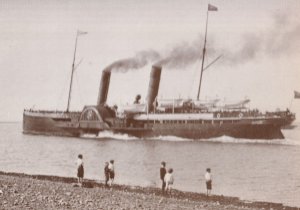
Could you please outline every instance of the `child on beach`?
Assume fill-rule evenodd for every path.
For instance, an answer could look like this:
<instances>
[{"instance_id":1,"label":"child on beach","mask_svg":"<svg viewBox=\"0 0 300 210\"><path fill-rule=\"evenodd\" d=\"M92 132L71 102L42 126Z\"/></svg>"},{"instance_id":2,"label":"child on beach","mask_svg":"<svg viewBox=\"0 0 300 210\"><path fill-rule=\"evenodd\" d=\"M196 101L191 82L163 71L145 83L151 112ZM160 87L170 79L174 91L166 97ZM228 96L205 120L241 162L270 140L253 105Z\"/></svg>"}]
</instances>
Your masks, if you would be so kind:
<instances>
[{"instance_id":1,"label":"child on beach","mask_svg":"<svg viewBox=\"0 0 300 210\"><path fill-rule=\"evenodd\" d=\"M164 179L166 174L166 164L163 160L163 162L161 162L160 173L160 178L162 181L162 191L164 192L166 185L166 183Z\"/></svg>"},{"instance_id":2,"label":"child on beach","mask_svg":"<svg viewBox=\"0 0 300 210\"><path fill-rule=\"evenodd\" d=\"M109 177L111 181L110 184L110 186L112 186L114 179L115 175L114 164L114 160L110 160L108 167L109 171Z\"/></svg>"},{"instance_id":3,"label":"child on beach","mask_svg":"<svg viewBox=\"0 0 300 210\"><path fill-rule=\"evenodd\" d=\"M81 187L83 181L84 173L83 161L83 157L82 154L80 154L78 155L77 164L77 171L78 183Z\"/></svg>"},{"instance_id":4,"label":"child on beach","mask_svg":"<svg viewBox=\"0 0 300 210\"><path fill-rule=\"evenodd\" d=\"M164 178L164 180L166 184L166 192L171 194L171 192L172 186L174 182L173 170L171 167L166 174Z\"/></svg>"},{"instance_id":5,"label":"child on beach","mask_svg":"<svg viewBox=\"0 0 300 210\"><path fill-rule=\"evenodd\" d=\"M108 186L109 176L109 167L108 169L109 163L107 162L105 162L104 172L105 178L105 186L107 187Z\"/></svg>"},{"instance_id":6,"label":"child on beach","mask_svg":"<svg viewBox=\"0 0 300 210\"><path fill-rule=\"evenodd\" d=\"M207 196L211 193L212 187L212 180L211 169L209 168L206 169L205 178L206 182Z\"/></svg>"}]
</instances>

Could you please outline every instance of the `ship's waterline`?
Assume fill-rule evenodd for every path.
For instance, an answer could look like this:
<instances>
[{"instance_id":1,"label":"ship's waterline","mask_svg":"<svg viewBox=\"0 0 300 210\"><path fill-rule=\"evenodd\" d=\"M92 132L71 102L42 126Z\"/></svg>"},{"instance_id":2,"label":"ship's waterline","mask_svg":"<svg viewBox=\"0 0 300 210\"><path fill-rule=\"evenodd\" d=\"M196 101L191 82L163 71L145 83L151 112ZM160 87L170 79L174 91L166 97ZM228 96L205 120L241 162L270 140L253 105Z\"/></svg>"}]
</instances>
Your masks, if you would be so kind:
<instances>
[{"instance_id":1,"label":"ship's waterline","mask_svg":"<svg viewBox=\"0 0 300 210\"><path fill-rule=\"evenodd\" d=\"M222 137L205 140L201 142L168 136L162 136L152 139L139 139L124 135L115 135L111 133L102 133L97 137L93 135L82 138L72 138L48 136L23 135L21 131L21 124L0 124L0 162L1 170L6 171L22 172L32 174L47 174L76 177L76 166L75 162L78 154L83 153L85 165L85 177L95 179L104 180L103 172L104 162L114 158L116 165L116 182L124 184L160 187L159 172L160 162L163 160L167 162L167 167L174 168L175 183L174 187L182 190L200 192L205 192L204 175L206 167L211 167L214 179L212 193L237 196L249 200L261 200L285 203L294 206L299 206L300 189L299 185L300 181L300 130L290 130L284 133L288 135L290 139L280 140L263 140L237 139L229 137ZM120 140L113 140L115 138Z\"/></svg>"}]
</instances>

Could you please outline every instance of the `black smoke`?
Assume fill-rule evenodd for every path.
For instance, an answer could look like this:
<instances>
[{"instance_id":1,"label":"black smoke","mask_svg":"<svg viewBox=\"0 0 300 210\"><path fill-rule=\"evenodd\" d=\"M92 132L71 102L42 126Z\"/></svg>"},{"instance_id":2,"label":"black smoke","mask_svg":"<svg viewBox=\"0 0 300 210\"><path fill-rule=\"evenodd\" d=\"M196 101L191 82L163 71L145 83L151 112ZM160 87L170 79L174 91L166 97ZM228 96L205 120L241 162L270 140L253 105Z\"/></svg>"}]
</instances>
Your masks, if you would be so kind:
<instances>
[{"instance_id":1,"label":"black smoke","mask_svg":"<svg viewBox=\"0 0 300 210\"><path fill-rule=\"evenodd\" d=\"M157 66L166 67L172 69L182 69L202 59L203 51L203 47L204 41L202 37L198 37L197 39L191 42L183 42L179 44L176 45L169 50L161 60L157 61L154 65ZM210 56L214 56L216 54L216 50L212 47L211 46L213 45L207 45L206 48L206 53L210 53Z\"/></svg>"},{"instance_id":2,"label":"black smoke","mask_svg":"<svg viewBox=\"0 0 300 210\"><path fill-rule=\"evenodd\" d=\"M150 62L154 62L160 58L160 57L159 53L153 50L144 50L146 51L141 51L137 53L136 54L134 57L127 58L125 59L121 59L114 62L105 68L104 71L109 71L122 72L124 73L130 70L136 70L141 68L145 66Z\"/></svg>"}]
</instances>

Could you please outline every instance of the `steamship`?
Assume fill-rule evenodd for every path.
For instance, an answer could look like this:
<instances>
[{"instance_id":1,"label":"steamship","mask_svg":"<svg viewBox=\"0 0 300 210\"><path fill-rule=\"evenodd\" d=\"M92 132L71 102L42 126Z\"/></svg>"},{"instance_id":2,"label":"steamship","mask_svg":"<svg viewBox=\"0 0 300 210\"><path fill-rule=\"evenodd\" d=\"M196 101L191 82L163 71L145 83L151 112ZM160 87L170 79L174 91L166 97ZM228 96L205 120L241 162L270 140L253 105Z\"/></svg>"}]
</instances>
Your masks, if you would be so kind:
<instances>
[{"instance_id":1,"label":"steamship","mask_svg":"<svg viewBox=\"0 0 300 210\"><path fill-rule=\"evenodd\" d=\"M158 66L153 66L150 75L150 80L148 90L147 101L144 105L139 103L139 95L133 104L121 108L113 107L106 105L110 81L111 71L103 71L101 79L97 105L91 106L85 106L81 112L61 111L63 112L46 111L24 110L23 117L23 129L24 133L35 134L67 136L72 136L79 137L86 134L97 134L103 131L110 131L114 133L125 134L141 138L151 138L161 136L174 136L192 139L205 139L223 136L225 135L237 138L258 139L282 139L284 137L281 131L281 127L289 125L294 121L295 115L288 110L262 113L257 110L246 109L246 105L250 100L245 100L235 104L229 104L221 106L217 106L218 100L206 102L191 99L161 100L157 99L162 68Z\"/></svg>"},{"instance_id":2,"label":"steamship","mask_svg":"<svg viewBox=\"0 0 300 210\"><path fill-rule=\"evenodd\" d=\"M284 139L281 128L290 125L295 119L295 114L287 110L261 113L261 111L248 109L246 105L250 100L244 100L239 103L233 104L218 105L218 100L206 101L201 101L199 96L204 65L206 40L206 31L202 57L202 61L200 81L197 99L182 99L160 100L157 98L161 76L162 66L158 65L153 65L150 74L150 78L146 102L142 105L139 101L141 96L138 96L133 104L125 107L111 107L106 104L108 93L111 74L111 70L104 70L102 73L97 103L96 105L89 106L85 106L81 112L75 112L69 111L76 50L78 33L77 33L70 85L67 111L45 111L29 109L24 110L23 115L23 133L28 134L52 135L81 137L87 134L94 134L98 136L99 132L108 131L115 133L128 135L140 138L151 138L161 136L173 136L197 140L213 138L223 136L228 136L236 138L257 139Z\"/></svg>"}]
</instances>

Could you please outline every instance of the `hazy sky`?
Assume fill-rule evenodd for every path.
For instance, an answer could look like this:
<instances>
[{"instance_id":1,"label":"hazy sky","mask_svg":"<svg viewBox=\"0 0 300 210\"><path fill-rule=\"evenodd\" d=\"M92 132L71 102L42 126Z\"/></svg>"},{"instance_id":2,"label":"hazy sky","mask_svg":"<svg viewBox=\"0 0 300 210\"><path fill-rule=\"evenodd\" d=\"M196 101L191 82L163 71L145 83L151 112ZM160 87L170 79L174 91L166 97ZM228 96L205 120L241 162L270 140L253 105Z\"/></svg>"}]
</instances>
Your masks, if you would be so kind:
<instances>
[{"instance_id":1,"label":"hazy sky","mask_svg":"<svg viewBox=\"0 0 300 210\"><path fill-rule=\"evenodd\" d=\"M77 30L87 31L88 35L80 36L78 41L77 62L82 61L75 73L71 105L71 110L81 110L83 106L96 104L101 73L105 67L118 60L135 56L138 52L149 50L157 52L163 57L178 52L177 65L170 65L163 68L159 93L159 98L196 98L201 65L200 59L185 65L180 58L182 52L191 53L186 59L193 59L198 52L201 57L208 0L187 0L140 0L48 1L32 1L0 0L0 121L21 120L24 108L66 110L68 91L75 40ZM206 64L220 55L224 56L204 73L201 98L219 98L228 102L246 98L251 99L251 107L264 110L289 107L300 115L300 99L292 101L294 89L300 91L300 11L300 0L211 0L208 2L218 7L218 12L210 12L209 17ZM136 94L141 94L144 101L147 91L152 62L142 68L125 73L113 72L108 98L109 104L133 102Z\"/></svg>"}]
</instances>

